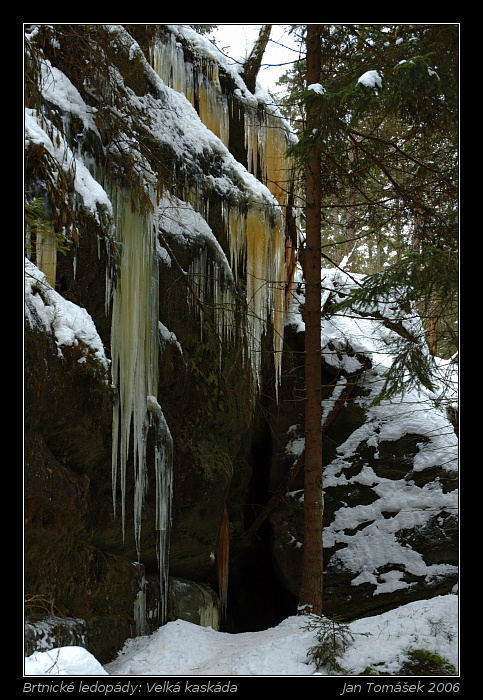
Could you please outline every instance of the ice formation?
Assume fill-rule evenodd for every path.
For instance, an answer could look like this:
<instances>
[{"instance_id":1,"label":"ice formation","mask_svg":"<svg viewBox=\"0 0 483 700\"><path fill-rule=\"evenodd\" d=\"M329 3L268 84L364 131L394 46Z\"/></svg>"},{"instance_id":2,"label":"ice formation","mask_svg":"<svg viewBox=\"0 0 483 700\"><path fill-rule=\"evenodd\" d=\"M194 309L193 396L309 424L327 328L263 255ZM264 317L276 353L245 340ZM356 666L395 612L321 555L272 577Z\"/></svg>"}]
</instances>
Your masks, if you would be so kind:
<instances>
[{"instance_id":1,"label":"ice formation","mask_svg":"<svg viewBox=\"0 0 483 700\"><path fill-rule=\"evenodd\" d=\"M63 72L43 59L40 89L45 100L61 114L62 129L34 109L26 109L26 146L41 145L60 169L72 174L73 200L65 201L65 208L81 207L103 227L108 263L106 273L106 309L112 312L111 341L111 376L115 397L113 413L112 484L115 511L120 490L122 530L124 534L126 514L126 471L132 455L135 478L134 521L136 550L141 559L141 515L147 487L147 435L154 432L159 570L162 589L167 585L173 446L158 390L158 354L167 331L159 322L159 259L169 262L169 253L158 234L164 227L198 248L185 278L198 299L193 308L203 321L203 302L213 306L221 357L225 343L235 341L234 332L242 337L255 393L260 381L262 337L272 329L277 384L280 374L286 292L290 277L285 229L285 212L289 206L290 169L284 151L293 136L273 106L249 93L241 79L214 46L185 25L165 25L151 44L148 61L137 44L121 25L106 25L119 51L139 61L154 88L140 97L127 87L117 71L109 66L110 79L119 83L118 94L125 100L127 127L107 149L119 149L117 155L136 153L135 170L140 179L139 187L152 206L141 206L136 188L117 184L91 153L83 151L81 141L72 140L71 125L73 118L82 124L83 132L100 140L94 117L95 109L88 104ZM179 198L169 192L169 187L142 157L132 138L132 122L140 115L155 141L174 155L185 174ZM228 151L231 109L237 103L243 115L247 169ZM50 289L55 285L56 250L49 240L37 244L37 264L50 281ZM209 227L209 191L222 200L224 240L219 242ZM199 164L206 155L218 166L207 175ZM231 94L221 87L221 70L231 79ZM241 303L243 312L235 324L234 316ZM240 299L240 285L246 290Z\"/></svg>"},{"instance_id":2,"label":"ice formation","mask_svg":"<svg viewBox=\"0 0 483 700\"><path fill-rule=\"evenodd\" d=\"M293 173L285 151L293 138L288 126L269 100L262 104L248 91L238 74L215 47L184 25L172 25L168 34L161 34L155 40L151 49L151 58L154 69L166 84L184 96L196 110L202 123L227 146L229 141L229 116L237 100L243 107L245 142L248 172L232 159L229 153L223 152L227 173L234 176L234 182L242 181L249 191L241 205L233 204L223 207L229 260L223 260L219 253L204 249L189 269L201 299L208 293L207 280L211 284L219 334L221 340L235 327L232 316L236 303L227 273L227 262L235 282L240 269L246 279L246 326L244 334L247 345L247 355L252 371L254 390L258 388L260 376L260 342L270 323L273 331L276 386L279 382L286 295L291 276L290 257L285 236L285 213L290 205L290 185ZM186 220L180 224L183 231L198 231L206 237L207 221L194 226L186 218L191 216L186 203L180 207L181 216ZM236 87L229 99L222 91L219 74L220 66L227 72ZM203 219L208 218L203 195L194 191L190 203ZM233 189L233 183L220 178L215 187L226 189L225 196ZM191 56L186 58L182 40L190 47Z\"/></svg>"}]
</instances>

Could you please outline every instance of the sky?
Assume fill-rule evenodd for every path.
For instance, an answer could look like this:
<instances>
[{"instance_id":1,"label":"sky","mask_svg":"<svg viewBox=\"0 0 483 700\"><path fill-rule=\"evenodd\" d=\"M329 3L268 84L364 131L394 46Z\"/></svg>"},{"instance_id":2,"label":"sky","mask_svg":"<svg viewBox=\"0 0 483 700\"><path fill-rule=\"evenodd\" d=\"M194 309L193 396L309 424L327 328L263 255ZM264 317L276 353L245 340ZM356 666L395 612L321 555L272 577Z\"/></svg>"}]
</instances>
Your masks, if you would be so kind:
<instances>
[{"instance_id":1,"label":"sky","mask_svg":"<svg viewBox=\"0 0 483 700\"><path fill-rule=\"evenodd\" d=\"M281 91L276 85L277 80L289 69L291 63L299 57L298 49L293 36L288 34L289 24L273 24L269 43L267 47L258 80L265 89L273 91ZM219 24L211 36L216 39L217 47L223 50L226 46L226 53L233 58L246 57L250 51L259 34L262 24Z\"/></svg>"}]
</instances>

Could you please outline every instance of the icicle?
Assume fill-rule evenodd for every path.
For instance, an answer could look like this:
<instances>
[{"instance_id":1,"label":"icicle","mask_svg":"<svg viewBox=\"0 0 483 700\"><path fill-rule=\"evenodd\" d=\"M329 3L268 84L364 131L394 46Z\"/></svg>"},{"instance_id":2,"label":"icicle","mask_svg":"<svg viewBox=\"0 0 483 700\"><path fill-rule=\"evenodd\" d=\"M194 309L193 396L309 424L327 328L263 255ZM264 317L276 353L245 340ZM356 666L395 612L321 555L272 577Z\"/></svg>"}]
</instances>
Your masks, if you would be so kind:
<instances>
[{"instance_id":1,"label":"icicle","mask_svg":"<svg viewBox=\"0 0 483 700\"><path fill-rule=\"evenodd\" d=\"M199 72L198 77L199 111L200 119L208 129L210 129L227 146L229 142L229 124L227 104L227 99L222 93L219 77L217 64L204 60L203 65L206 74Z\"/></svg>"},{"instance_id":2,"label":"icicle","mask_svg":"<svg viewBox=\"0 0 483 700\"><path fill-rule=\"evenodd\" d=\"M289 142L289 136L281 116L270 112L266 109L262 112L247 105L245 109L245 144L247 151L248 170L257 177L266 185L282 207L288 205L288 195L292 164L286 153Z\"/></svg>"},{"instance_id":3,"label":"icicle","mask_svg":"<svg viewBox=\"0 0 483 700\"><path fill-rule=\"evenodd\" d=\"M235 341L236 317L236 293L234 288L232 275L225 258L220 259L217 255L217 250L205 244L193 260L187 272L189 283L187 294L188 303L199 320L202 333L204 318L204 307L209 306L213 312L214 330L220 342L220 364L221 364L224 344Z\"/></svg>"},{"instance_id":4,"label":"icicle","mask_svg":"<svg viewBox=\"0 0 483 700\"><path fill-rule=\"evenodd\" d=\"M268 188L280 206L279 212L275 212L276 207L248 202L247 211L234 206L228 209L223 203L223 216L228 232L229 262L235 284L240 276L246 279L246 324L243 330L246 347L242 350L251 366L254 389L259 388L261 361L261 342L270 322L273 328L276 388L279 382L283 339L286 290L293 265L293 252L285 247L283 214L289 203L289 183L292 177L291 164L285 152L291 138L286 124L273 107L246 100L241 95L231 98L231 108L238 98L243 104L247 169ZM193 45L194 63L185 59L182 44L177 41L174 33L169 33L164 37L159 37L152 46L151 59L154 69L167 85L184 94L194 107L196 93L198 112L203 123L227 145L229 140L229 117L228 99L220 84L218 63ZM200 303L193 303L203 331L203 304L210 302L214 305L215 324L220 340L220 353L223 341L233 338L235 298L234 289L224 285L221 270L211 256L212 251L203 250L193 262L188 272L194 288L187 293L192 304L194 290ZM207 220L208 214L205 195L192 186L185 197L187 202Z\"/></svg>"},{"instance_id":5,"label":"icicle","mask_svg":"<svg viewBox=\"0 0 483 700\"><path fill-rule=\"evenodd\" d=\"M148 394L157 394L153 372L157 364L157 335L153 336L154 318L157 326L157 293L151 279L156 269L153 261L154 243L152 217L133 212L130 205L130 200L125 192L126 204L120 194L115 199L116 225L121 246L121 257L119 265L119 276L114 294L111 340L112 344L112 365L113 381L118 389L118 401L114 409L113 425L120 444L113 443L113 489L117 481L117 452L119 448L119 464L121 481L123 534L125 521L125 477L132 427L136 492L134 513L137 549L139 553L140 506L144 493L144 476L146 402Z\"/></svg>"},{"instance_id":6,"label":"icicle","mask_svg":"<svg viewBox=\"0 0 483 700\"><path fill-rule=\"evenodd\" d=\"M210 627L214 630L219 630L219 615L218 606L214 604L212 600L207 600L206 604L198 609L199 617L199 622L200 626L205 627Z\"/></svg>"},{"instance_id":7,"label":"icicle","mask_svg":"<svg viewBox=\"0 0 483 700\"><path fill-rule=\"evenodd\" d=\"M167 604L170 532L171 521L172 483L173 446L172 436L158 401L154 396L148 396L147 406L150 413L150 425L154 430L155 456L156 506L156 520L155 525L158 536L157 548L158 568L160 573L161 609L161 622L165 623L167 611Z\"/></svg>"},{"instance_id":8,"label":"icicle","mask_svg":"<svg viewBox=\"0 0 483 700\"><path fill-rule=\"evenodd\" d=\"M182 46L176 39L175 35L170 33L166 41L159 40L154 42L151 48L151 61L154 69L164 82L164 83L178 92L185 94L186 87L184 54Z\"/></svg>"},{"instance_id":9,"label":"icicle","mask_svg":"<svg viewBox=\"0 0 483 700\"><path fill-rule=\"evenodd\" d=\"M113 411L112 487L115 508L118 477L120 478L122 523L123 538L125 533L126 468L132 440L135 491L134 498L134 524L136 549L139 559L141 554L141 518L147 485L146 449L148 430L154 429L156 492L156 528L159 535L157 548L162 601L166 602L170 515L171 501L172 439L157 399L158 377L159 288L156 241L157 222L153 213L142 214L132 210L130 192L112 194L116 225L121 253L116 287L113 294L113 306L111 339L112 361L112 378L117 391ZM153 211L157 209L153 199Z\"/></svg>"},{"instance_id":10,"label":"icicle","mask_svg":"<svg viewBox=\"0 0 483 700\"><path fill-rule=\"evenodd\" d=\"M133 562L139 576L139 590L134 602L134 618L136 629L136 635L141 636L149 634L149 627L147 622L146 607L146 579L143 565L138 562Z\"/></svg>"},{"instance_id":11,"label":"icicle","mask_svg":"<svg viewBox=\"0 0 483 700\"><path fill-rule=\"evenodd\" d=\"M155 71L168 86L185 96L194 107L195 105L195 92L197 96L197 107L201 121L227 146L229 139L229 118L226 97L223 95L219 79L218 64L204 55L198 56L196 69L190 61L185 61L183 47L176 39L173 33L164 39L160 38L152 43L151 50L151 62Z\"/></svg>"},{"instance_id":12,"label":"icicle","mask_svg":"<svg viewBox=\"0 0 483 700\"><path fill-rule=\"evenodd\" d=\"M56 242L54 236L37 233L36 240L36 262L37 266L46 276L48 282L52 288L55 288L56 277L57 251Z\"/></svg>"},{"instance_id":13,"label":"icicle","mask_svg":"<svg viewBox=\"0 0 483 700\"><path fill-rule=\"evenodd\" d=\"M280 212L267 211L267 207L251 205L246 215L235 209L231 209L229 218L231 255L232 264L237 267L243 259L246 277L247 325L246 333L248 348L248 358L252 368L253 383L256 390L259 386L260 380L262 336L267 332L269 322L273 324L274 359L276 374L276 387L280 377L281 352L283 343L283 325L285 309L285 292L286 284L284 260L284 244Z\"/></svg>"}]
</instances>

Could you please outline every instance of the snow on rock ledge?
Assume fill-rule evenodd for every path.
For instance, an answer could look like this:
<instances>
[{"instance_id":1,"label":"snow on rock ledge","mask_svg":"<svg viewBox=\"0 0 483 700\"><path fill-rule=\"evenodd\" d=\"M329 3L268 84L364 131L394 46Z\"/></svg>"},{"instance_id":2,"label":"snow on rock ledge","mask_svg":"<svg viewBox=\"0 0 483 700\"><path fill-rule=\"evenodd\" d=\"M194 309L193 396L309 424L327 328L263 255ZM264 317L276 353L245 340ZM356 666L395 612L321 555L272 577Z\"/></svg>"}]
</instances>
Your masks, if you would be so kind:
<instances>
[{"instance_id":1,"label":"snow on rock ledge","mask_svg":"<svg viewBox=\"0 0 483 700\"><path fill-rule=\"evenodd\" d=\"M91 317L86 310L65 299L49 285L44 273L39 270L32 262L25 259L25 314L30 327L53 333L55 337L59 356L62 356L62 347L81 344L85 346L86 354L90 351L104 370L108 371L109 363L106 357L103 344Z\"/></svg>"},{"instance_id":2,"label":"snow on rock ledge","mask_svg":"<svg viewBox=\"0 0 483 700\"><path fill-rule=\"evenodd\" d=\"M350 615L367 614L372 610L409 600L449 591L457 580L458 440L446 409L456 401L450 362L438 361L435 366L434 392L424 388L409 388L404 394L372 404L383 386L385 372L391 367L396 327L402 326L416 337L422 337L419 318L403 311L396 302L379 304L373 315L358 313L357 309L335 313L328 311L322 316L321 343L323 348L324 420L349 382L357 382L351 397L324 436L324 556L326 568L324 583L326 607ZM295 594L303 540L303 525L292 513L301 511L303 503L303 484L297 484L290 495L292 509L290 516L282 508L273 520L278 533L274 551L290 582L289 587ZM322 310L341 297L363 276L349 275L338 269L322 270L323 280ZM291 333L303 337L303 281L300 277L295 287L294 302L286 321ZM303 438L289 439L294 425L302 421L292 414L287 417L285 460L290 463L303 457Z\"/></svg>"}]
</instances>

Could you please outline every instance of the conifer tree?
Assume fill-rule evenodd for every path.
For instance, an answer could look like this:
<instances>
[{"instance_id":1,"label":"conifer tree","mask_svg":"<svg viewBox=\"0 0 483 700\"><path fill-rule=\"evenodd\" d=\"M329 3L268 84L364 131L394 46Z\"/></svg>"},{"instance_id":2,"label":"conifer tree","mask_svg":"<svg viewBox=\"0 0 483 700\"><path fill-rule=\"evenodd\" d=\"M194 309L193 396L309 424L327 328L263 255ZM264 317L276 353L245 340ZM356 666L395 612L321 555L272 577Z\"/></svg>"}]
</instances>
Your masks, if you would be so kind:
<instances>
[{"instance_id":1,"label":"conifer tree","mask_svg":"<svg viewBox=\"0 0 483 700\"><path fill-rule=\"evenodd\" d=\"M320 322L320 268L316 274L315 266L335 264L327 235L335 221L347 225L343 241L358 247L365 238L379 246L378 256L384 264L331 312L344 313L353 307L369 315L378 313L378 302L393 298L404 309L418 310L437 351L437 329L446 324L444 340L447 357L454 352L456 342L451 326L458 284L458 182L458 52L459 34L458 25L355 25L293 25L296 31L305 33L307 50L304 61L294 68L287 110L293 116L296 104L300 118L299 141L292 149L305 173L305 211L306 241L302 259L305 281L306 403L304 561L299 608L322 614L322 467L320 421L316 414L321 381ZM415 384L432 388L432 368L425 337L410 335L400 323L396 330L395 359L379 399L391 397ZM306 67L305 80L300 80L302 64ZM313 317L318 303L318 321Z\"/></svg>"},{"instance_id":2,"label":"conifer tree","mask_svg":"<svg viewBox=\"0 0 483 700\"><path fill-rule=\"evenodd\" d=\"M337 264L341 257L334 248L336 241L335 223L346 234L339 237L349 248L355 245L353 270L369 273L363 288L355 290L339 309L339 313L357 304L368 312L378 299L393 296L402 304L414 304L423 321L427 336L417 339L401 338L395 349L397 362L386 384L387 396L395 393L400 385L402 372L411 371L416 382L431 384L431 366L423 362L421 354L427 341L433 353L449 358L457 351L456 321L458 278L458 72L459 27L453 24L354 25L329 25L323 36L321 88L311 107L316 112L315 127L306 128L306 86L295 80L299 73L296 67L291 76L290 108L301 103L299 141L295 150L303 161L316 143L320 149L323 190L321 202L322 259L325 266ZM363 250L375 252L364 268Z\"/></svg>"}]
</instances>

